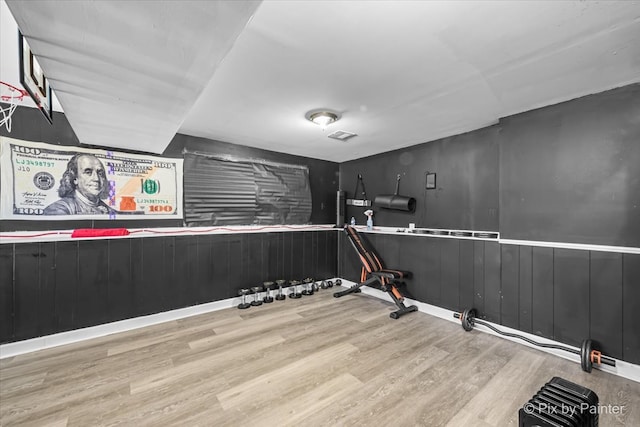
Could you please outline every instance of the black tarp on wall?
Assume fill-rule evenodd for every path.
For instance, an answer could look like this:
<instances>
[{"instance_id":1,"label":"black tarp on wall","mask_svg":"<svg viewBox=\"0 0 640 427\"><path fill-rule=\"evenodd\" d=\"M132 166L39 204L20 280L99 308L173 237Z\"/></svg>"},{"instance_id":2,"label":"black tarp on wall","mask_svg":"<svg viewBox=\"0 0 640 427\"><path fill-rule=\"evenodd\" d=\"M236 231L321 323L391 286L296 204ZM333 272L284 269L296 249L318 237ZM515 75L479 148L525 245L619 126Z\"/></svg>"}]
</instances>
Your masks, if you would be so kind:
<instances>
[{"instance_id":1,"label":"black tarp on wall","mask_svg":"<svg viewBox=\"0 0 640 427\"><path fill-rule=\"evenodd\" d=\"M200 154L185 153L184 189L185 195L185 221L188 226L268 224L307 224L311 217L312 201L308 167L242 160L223 160Z\"/></svg>"}]
</instances>

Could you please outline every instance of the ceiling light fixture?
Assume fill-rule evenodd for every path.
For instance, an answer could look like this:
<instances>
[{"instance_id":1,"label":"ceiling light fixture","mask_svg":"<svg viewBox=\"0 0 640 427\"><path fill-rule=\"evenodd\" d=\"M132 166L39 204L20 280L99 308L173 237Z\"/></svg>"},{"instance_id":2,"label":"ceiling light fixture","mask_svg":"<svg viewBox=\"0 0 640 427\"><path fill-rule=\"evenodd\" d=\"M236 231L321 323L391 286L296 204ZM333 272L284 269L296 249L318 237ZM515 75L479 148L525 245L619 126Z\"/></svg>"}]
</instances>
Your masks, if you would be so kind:
<instances>
[{"instance_id":1,"label":"ceiling light fixture","mask_svg":"<svg viewBox=\"0 0 640 427\"><path fill-rule=\"evenodd\" d=\"M327 127L326 126L337 121L340 118L338 114L330 111L324 110L314 110L306 114L306 118L311 121L321 126L323 130Z\"/></svg>"}]
</instances>

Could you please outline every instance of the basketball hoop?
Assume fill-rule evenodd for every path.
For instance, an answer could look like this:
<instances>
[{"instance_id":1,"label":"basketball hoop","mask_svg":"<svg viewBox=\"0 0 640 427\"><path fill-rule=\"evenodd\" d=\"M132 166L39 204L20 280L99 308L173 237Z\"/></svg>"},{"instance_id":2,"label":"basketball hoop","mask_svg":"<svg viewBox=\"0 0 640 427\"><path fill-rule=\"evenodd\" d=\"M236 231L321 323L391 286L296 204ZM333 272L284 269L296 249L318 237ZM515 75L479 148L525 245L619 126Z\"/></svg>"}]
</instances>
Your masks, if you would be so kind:
<instances>
[{"instance_id":1,"label":"basketball hoop","mask_svg":"<svg viewBox=\"0 0 640 427\"><path fill-rule=\"evenodd\" d=\"M18 103L22 102L24 96L28 95L27 91L16 87L10 84L0 80L0 127L5 126L8 132L11 132L12 116L17 107ZM6 108L4 104L8 105Z\"/></svg>"}]
</instances>

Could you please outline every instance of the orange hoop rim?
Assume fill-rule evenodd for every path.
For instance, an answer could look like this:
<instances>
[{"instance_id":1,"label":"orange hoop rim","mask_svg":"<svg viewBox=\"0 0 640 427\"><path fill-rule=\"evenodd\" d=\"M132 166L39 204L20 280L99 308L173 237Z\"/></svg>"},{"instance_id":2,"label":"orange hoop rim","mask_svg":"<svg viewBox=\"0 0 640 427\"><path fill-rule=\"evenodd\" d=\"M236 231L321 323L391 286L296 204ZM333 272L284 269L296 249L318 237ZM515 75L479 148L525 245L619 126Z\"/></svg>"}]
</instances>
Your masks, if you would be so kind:
<instances>
[{"instance_id":1,"label":"orange hoop rim","mask_svg":"<svg viewBox=\"0 0 640 427\"><path fill-rule=\"evenodd\" d=\"M7 86L11 94L0 94L0 101L7 102L12 102L22 101L24 97L28 95L28 92L4 81L0 80L0 86ZM13 94L13 92L17 92L17 94Z\"/></svg>"}]
</instances>

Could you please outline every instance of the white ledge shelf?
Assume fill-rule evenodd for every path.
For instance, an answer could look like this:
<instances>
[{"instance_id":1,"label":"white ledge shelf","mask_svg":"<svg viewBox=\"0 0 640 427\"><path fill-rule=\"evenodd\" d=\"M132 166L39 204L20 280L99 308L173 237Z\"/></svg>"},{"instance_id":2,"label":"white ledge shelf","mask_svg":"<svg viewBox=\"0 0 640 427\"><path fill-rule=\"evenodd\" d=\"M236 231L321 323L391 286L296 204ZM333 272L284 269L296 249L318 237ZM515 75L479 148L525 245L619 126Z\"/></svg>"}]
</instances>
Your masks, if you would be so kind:
<instances>
[{"instance_id":1,"label":"white ledge shelf","mask_svg":"<svg viewBox=\"0 0 640 427\"><path fill-rule=\"evenodd\" d=\"M71 241L136 238L170 236L189 236L213 234L231 234L306 231L323 231L335 229L334 225L248 225L246 226L224 226L202 227L178 227L156 228L135 228L127 229L130 233L125 236L103 236L81 237L72 237L73 230L33 231L11 232L6 232L0 233L0 244L25 243L59 241Z\"/></svg>"}]
</instances>

